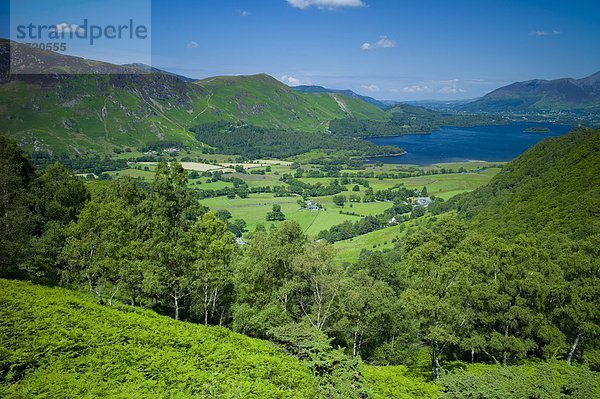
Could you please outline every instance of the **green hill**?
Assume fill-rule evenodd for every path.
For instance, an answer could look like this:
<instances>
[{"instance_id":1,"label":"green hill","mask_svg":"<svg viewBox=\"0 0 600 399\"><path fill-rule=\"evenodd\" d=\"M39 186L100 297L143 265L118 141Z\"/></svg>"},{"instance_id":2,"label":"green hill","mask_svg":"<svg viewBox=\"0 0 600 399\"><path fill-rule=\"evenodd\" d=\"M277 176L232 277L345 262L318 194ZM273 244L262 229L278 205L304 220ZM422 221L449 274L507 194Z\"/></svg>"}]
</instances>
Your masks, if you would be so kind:
<instances>
[{"instance_id":1,"label":"green hill","mask_svg":"<svg viewBox=\"0 0 600 399\"><path fill-rule=\"evenodd\" d=\"M567 135L557 138L549 138L539 143L505 166L502 172L495 176L489 184L453 200L460 211L473 221L474 225L497 234L513 236L519 233L532 233L540 236L557 235L579 238L584 238L600 230L600 136L600 130L579 129Z\"/></svg>"},{"instance_id":2,"label":"green hill","mask_svg":"<svg viewBox=\"0 0 600 399\"><path fill-rule=\"evenodd\" d=\"M209 327L176 321L147 310L122 306L109 307L98 305L82 294L64 289L43 287L24 282L0 280L0 397L9 398L46 397L61 398L133 397L138 398L238 397L249 398L314 398L314 380L307 366L266 342L244 336L219 327Z\"/></svg>"},{"instance_id":3,"label":"green hill","mask_svg":"<svg viewBox=\"0 0 600 399\"><path fill-rule=\"evenodd\" d=\"M216 77L194 82L169 73L160 72L140 73L140 67L115 65L60 55L2 40L0 44L0 118L3 122L0 128L0 133L15 139L29 150L51 150L60 152L81 153L88 151L107 152L116 147L141 147L147 143L160 140L178 141L190 145L200 145L189 129L194 126L217 121L245 122L255 126L311 132L327 132L330 120L349 117L382 120L389 118L384 111L361 100L333 93L307 94L298 92L267 75ZM48 71L48 75L7 75L9 47L25 60L34 55L41 64L41 68ZM66 71L87 72L77 75L60 74Z\"/></svg>"},{"instance_id":4,"label":"green hill","mask_svg":"<svg viewBox=\"0 0 600 399\"><path fill-rule=\"evenodd\" d=\"M382 120L351 117L332 120L330 124L330 130L334 135L344 137L361 137L392 136L404 134L429 133L445 126L468 126L500 124L507 122L502 118L496 115L486 115L454 114L432 110L419 106L401 103L395 105L384 111L390 119Z\"/></svg>"}]
</instances>

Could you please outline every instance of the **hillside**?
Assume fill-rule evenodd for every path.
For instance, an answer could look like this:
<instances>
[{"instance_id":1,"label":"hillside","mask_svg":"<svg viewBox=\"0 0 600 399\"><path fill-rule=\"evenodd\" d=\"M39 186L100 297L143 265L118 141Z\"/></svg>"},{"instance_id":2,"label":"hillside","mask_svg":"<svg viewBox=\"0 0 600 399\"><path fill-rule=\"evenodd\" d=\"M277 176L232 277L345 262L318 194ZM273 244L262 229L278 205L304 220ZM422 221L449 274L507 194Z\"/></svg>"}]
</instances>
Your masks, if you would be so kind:
<instances>
[{"instance_id":1,"label":"hillside","mask_svg":"<svg viewBox=\"0 0 600 399\"><path fill-rule=\"evenodd\" d=\"M503 171L494 177L489 184L453 200L460 211L473 221L475 225L497 234L513 236L519 233L531 233L541 235L557 235L581 238L600 232L600 178L598 174L600 170L600 130L581 129L561 137L542 141L505 166Z\"/></svg>"},{"instance_id":2,"label":"hillside","mask_svg":"<svg viewBox=\"0 0 600 399\"><path fill-rule=\"evenodd\" d=\"M600 107L600 71L590 76L581 79L565 78L553 80L533 80L522 82L518 82L499 88L472 102L458 107L460 110L472 112L528 112L551 111L598 111Z\"/></svg>"},{"instance_id":3,"label":"hillside","mask_svg":"<svg viewBox=\"0 0 600 399\"><path fill-rule=\"evenodd\" d=\"M351 90L331 89L320 86L308 85L300 85L292 88L297 91L303 93L325 93L340 94L349 97L359 99L383 109L390 107L387 103L368 96L359 95Z\"/></svg>"},{"instance_id":4,"label":"hillside","mask_svg":"<svg viewBox=\"0 0 600 399\"><path fill-rule=\"evenodd\" d=\"M310 398L314 381L308 368L266 342L246 337L221 328L178 322L150 311L123 306L110 307L98 305L82 294L59 288L47 288L23 282L0 280L1 323L0 332L0 396L5 398L42 397L137 397L152 398L179 397Z\"/></svg>"},{"instance_id":5,"label":"hillside","mask_svg":"<svg viewBox=\"0 0 600 399\"><path fill-rule=\"evenodd\" d=\"M334 135L348 137L360 137L393 136L403 134L429 133L444 126L467 126L501 124L506 122L498 115L483 115L455 114L433 110L420 106L401 103L389 107L385 112L390 118L384 121L353 118L339 119L333 120L330 124L330 130Z\"/></svg>"},{"instance_id":6,"label":"hillside","mask_svg":"<svg viewBox=\"0 0 600 399\"><path fill-rule=\"evenodd\" d=\"M199 145L189 127L216 121L246 122L256 126L313 132L327 132L329 120L350 117L384 120L388 117L381 109L357 99L329 93L315 95L298 93L291 88L266 75L218 77L193 82L186 78L152 69L148 73L148 67L136 65L121 66L66 56L13 43L12 51L22 60L21 65L26 71L28 63L34 60L49 74L43 75L8 75L10 41L2 40L0 44L0 118L3 122L0 132L15 139L29 150L48 150L59 152L84 153L88 151L109 152L114 148L133 147L139 148L150 142L161 140L177 141L190 145ZM75 75L63 74L75 71L80 73Z\"/></svg>"}]
</instances>

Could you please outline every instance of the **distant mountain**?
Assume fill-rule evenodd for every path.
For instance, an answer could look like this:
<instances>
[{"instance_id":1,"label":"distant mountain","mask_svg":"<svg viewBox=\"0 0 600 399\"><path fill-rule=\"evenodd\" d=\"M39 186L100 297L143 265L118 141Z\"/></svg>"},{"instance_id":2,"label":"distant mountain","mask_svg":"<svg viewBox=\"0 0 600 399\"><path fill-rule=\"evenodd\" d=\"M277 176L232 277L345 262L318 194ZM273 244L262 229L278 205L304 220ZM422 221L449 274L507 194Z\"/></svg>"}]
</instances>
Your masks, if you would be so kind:
<instances>
[{"instance_id":1,"label":"distant mountain","mask_svg":"<svg viewBox=\"0 0 600 399\"><path fill-rule=\"evenodd\" d=\"M351 90L331 89L320 86L303 85L293 87L293 89L299 92L304 93L325 93L340 94L348 97L353 98L359 99L376 106L382 109L385 109L394 104L389 104L384 101L381 101L368 96L359 95Z\"/></svg>"},{"instance_id":2,"label":"distant mountain","mask_svg":"<svg viewBox=\"0 0 600 399\"><path fill-rule=\"evenodd\" d=\"M205 123L217 121L243 122L259 127L327 133L330 120L349 117L364 119L384 120L390 117L379 108L358 99L335 93L304 94L297 91L267 75L217 77L196 81L139 64L117 65L45 51L0 39L0 133L14 138L27 149L49 150L61 152L106 152L125 147L140 148L149 142L163 140L178 141L192 145L200 145L189 128ZM17 60L17 73L33 68L46 72L42 75L28 74L9 75L10 51Z\"/></svg>"},{"instance_id":3,"label":"distant mountain","mask_svg":"<svg viewBox=\"0 0 600 399\"><path fill-rule=\"evenodd\" d=\"M502 87L491 92L479 99L459 107L461 111L476 112L528 112L551 111L591 111L596 112L600 110L600 71L592 75L582 79L565 78L553 80L533 80L522 82L518 82Z\"/></svg>"},{"instance_id":4,"label":"distant mountain","mask_svg":"<svg viewBox=\"0 0 600 399\"><path fill-rule=\"evenodd\" d=\"M466 100L424 100L406 101L403 103L417 106L424 107L432 110L445 111L450 111L454 110L459 107L474 101L473 99L468 99Z\"/></svg>"}]
</instances>

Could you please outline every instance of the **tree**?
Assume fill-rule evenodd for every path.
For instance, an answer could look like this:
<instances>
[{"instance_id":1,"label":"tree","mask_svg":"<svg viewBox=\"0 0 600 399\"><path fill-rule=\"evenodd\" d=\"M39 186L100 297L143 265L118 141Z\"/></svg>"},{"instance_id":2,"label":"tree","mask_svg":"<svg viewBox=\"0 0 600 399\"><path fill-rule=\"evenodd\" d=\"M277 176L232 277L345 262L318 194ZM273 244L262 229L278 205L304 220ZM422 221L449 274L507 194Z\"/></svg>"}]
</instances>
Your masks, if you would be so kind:
<instances>
[{"instance_id":1,"label":"tree","mask_svg":"<svg viewBox=\"0 0 600 399\"><path fill-rule=\"evenodd\" d=\"M334 195L333 197L333 201L335 205L342 207L343 207L346 201L346 196L344 195Z\"/></svg>"},{"instance_id":2,"label":"tree","mask_svg":"<svg viewBox=\"0 0 600 399\"><path fill-rule=\"evenodd\" d=\"M373 202L375 201L375 197L373 189L370 187L368 187L365 191L364 197L363 198L363 202L367 203L368 202Z\"/></svg>"},{"instance_id":3,"label":"tree","mask_svg":"<svg viewBox=\"0 0 600 399\"><path fill-rule=\"evenodd\" d=\"M281 206L277 204L273 204L272 211L267 213L266 218L267 221L282 221L286 219L285 215L283 214L281 210Z\"/></svg>"},{"instance_id":4,"label":"tree","mask_svg":"<svg viewBox=\"0 0 600 399\"><path fill-rule=\"evenodd\" d=\"M425 215L425 208L421 206L414 206L411 212L411 218L413 218L413 219L421 217Z\"/></svg>"},{"instance_id":5,"label":"tree","mask_svg":"<svg viewBox=\"0 0 600 399\"><path fill-rule=\"evenodd\" d=\"M21 273L18 269L19 263L24 259L32 223L31 214L27 208L28 197L27 190L30 183L34 177L34 169L23 152L15 142L4 137L0 136L0 233L0 276L7 277L18 277Z\"/></svg>"},{"instance_id":6,"label":"tree","mask_svg":"<svg viewBox=\"0 0 600 399\"><path fill-rule=\"evenodd\" d=\"M270 328L288 323L303 318L303 313L298 302L294 297L300 282L295 278L294 265L294 259L303 252L306 239L298 223L294 221L286 221L278 228L273 229L268 233L256 232L253 238L252 244L246 251L246 256L237 264L235 272L236 302L233 309L233 328L246 334L265 338Z\"/></svg>"},{"instance_id":7,"label":"tree","mask_svg":"<svg viewBox=\"0 0 600 399\"><path fill-rule=\"evenodd\" d=\"M460 258L451 252L465 236L465 226L451 217L440 221L432 231L423 230L417 231L407 238L404 244L404 253L402 257L405 264L407 274L412 280L409 288L401 294L401 300L407 306L406 310L412 313L412 317L419 320L421 335L431 348L431 371L434 379L440 378L440 357L447 346L460 343L460 333L471 320L468 310L463 307L464 290L471 286L468 280L469 274Z\"/></svg>"},{"instance_id":8,"label":"tree","mask_svg":"<svg viewBox=\"0 0 600 399\"><path fill-rule=\"evenodd\" d=\"M236 237L242 237L243 233L247 230L246 229L247 224L245 220L241 219L236 219L231 222L228 223L228 228L235 236Z\"/></svg>"},{"instance_id":9,"label":"tree","mask_svg":"<svg viewBox=\"0 0 600 399\"><path fill-rule=\"evenodd\" d=\"M194 235L189 233L191 228L202 211L191 190L187 190L187 182L186 173L179 163L174 162L170 166L166 163L159 163L156 173L151 196L140 205L145 216L143 230L146 234L143 241L146 257L152 266L144 274L144 289L147 294L160 296L165 295L171 298L174 310L174 319L179 319L183 299L190 295L192 265L195 260L193 246Z\"/></svg>"},{"instance_id":10,"label":"tree","mask_svg":"<svg viewBox=\"0 0 600 399\"><path fill-rule=\"evenodd\" d=\"M333 263L335 253L332 246L324 242L312 242L307 244L302 253L298 254L293 261L294 275L305 288L298 295L297 299L305 319L310 325L319 330L324 330L331 316L337 312L339 307L340 285L343 269Z\"/></svg>"},{"instance_id":11,"label":"tree","mask_svg":"<svg viewBox=\"0 0 600 399\"><path fill-rule=\"evenodd\" d=\"M391 303L394 293L386 283L374 279L364 270L359 270L351 276L345 276L341 282L340 310L332 327L333 332L345 343L352 356L357 357L373 351L383 338L383 331L388 328L391 309Z\"/></svg>"},{"instance_id":12,"label":"tree","mask_svg":"<svg viewBox=\"0 0 600 399\"><path fill-rule=\"evenodd\" d=\"M219 219L225 222L226 222L233 217L232 216L231 212L225 209L220 210L216 211L215 216Z\"/></svg>"},{"instance_id":13,"label":"tree","mask_svg":"<svg viewBox=\"0 0 600 399\"><path fill-rule=\"evenodd\" d=\"M202 316L205 325L214 324L223 325L230 305L225 300L225 294L232 289L232 276L233 272L232 261L236 248L232 234L227 230L226 225L211 213L207 213L200 218L190 230L192 250L194 259L192 267L190 280L192 296L191 298L193 311Z\"/></svg>"},{"instance_id":14,"label":"tree","mask_svg":"<svg viewBox=\"0 0 600 399\"><path fill-rule=\"evenodd\" d=\"M427 197L428 195L427 187L425 186L424 186L421 191L420 193L421 197Z\"/></svg>"},{"instance_id":15,"label":"tree","mask_svg":"<svg viewBox=\"0 0 600 399\"><path fill-rule=\"evenodd\" d=\"M69 281L86 284L91 292L96 295L99 303L104 304L106 296L110 304L117 293L122 287L122 276L120 269L129 258L129 249L132 242L132 232L136 231L133 222L133 216L120 202L107 202L91 201L82 209L78 222L69 226L68 237L61 256L67 264L66 276Z\"/></svg>"},{"instance_id":16,"label":"tree","mask_svg":"<svg viewBox=\"0 0 600 399\"><path fill-rule=\"evenodd\" d=\"M66 227L71 222L76 221L81 210L89 199L89 194L86 187L81 178L74 175L61 164L57 163L49 166L32 181L29 188L29 208L32 213L32 237L29 243L29 254L23 266L29 276L37 281L56 282L60 280L62 269L59 260L61 251L65 243L67 234Z\"/></svg>"}]
</instances>

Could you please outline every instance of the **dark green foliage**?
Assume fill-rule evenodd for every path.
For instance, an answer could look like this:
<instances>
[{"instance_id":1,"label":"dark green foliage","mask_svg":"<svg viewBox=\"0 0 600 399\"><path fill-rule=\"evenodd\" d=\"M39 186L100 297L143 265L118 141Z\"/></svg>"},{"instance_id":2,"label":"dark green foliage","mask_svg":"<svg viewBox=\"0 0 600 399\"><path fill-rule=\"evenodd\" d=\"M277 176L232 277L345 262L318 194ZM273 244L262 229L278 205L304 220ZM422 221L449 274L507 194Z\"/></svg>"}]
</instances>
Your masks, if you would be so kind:
<instances>
[{"instance_id":1,"label":"dark green foliage","mask_svg":"<svg viewBox=\"0 0 600 399\"><path fill-rule=\"evenodd\" d=\"M82 180L72 175L62 164L56 163L43 170L35 180L30 188L33 198L30 206L36 217L36 229L40 229L42 226L50 221L55 221L61 224L65 225L72 221L76 220L77 216L89 198L89 194Z\"/></svg>"},{"instance_id":2,"label":"dark green foliage","mask_svg":"<svg viewBox=\"0 0 600 399\"><path fill-rule=\"evenodd\" d=\"M385 111L392 116L390 120L383 121L364 120L353 118L331 120L330 125L330 131L335 135L341 137L366 137L393 136L408 133L427 133L438 129L442 126L472 126L502 123L499 118L491 115L460 115L445 113L434 111L421 107L404 104L399 104Z\"/></svg>"},{"instance_id":3,"label":"dark green foliage","mask_svg":"<svg viewBox=\"0 0 600 399\"><path fill-rule=\"evenodd\" d=\"M37 167L43 169L48 166L58 163L64 165L67 169L81 173L93 173L99 176L102 172L126 169L128 167L126 159L114 159L107 156L102 157L98 155L72 156L65 154L51 155L46 152L33 152L31 158L33 164Z\"/></svg>"},{"instance_id":4,"label":"dark green foliage","mask_svg":"<svg viewBox=\"0 0 600 399\"><path fill-rule=\"evenodd\" d=\"M544 140L510 163L487 185L478 189L474 192L457 197L450 202L480 228L503 235L515 236L520 233L532 233L540 236L555 235L583 238L599 231L600 227L600 138L600 131L580 129L559 138Z\"/></svg>"},{"instance_id":5,"label":"dark green foliage","mask_svg":"<svg viewBox=\"0 0 600 399\"><path fill-rule=\"evenodd\" d=\"M267 213L266 218L267 221L282 221L286 219L284 214L283 214L281 210L281 206L277 204L273 204L272 211Z\"/></svg>"},{"instance_id":6,"label":"dark green foliage","mask_svg":"<svg viewBox=\"0 0 600 399\"><path fill-rule=\"evenodd\" d=\"M334 197L333 195L333 200L334 204L338 206L343 207L347 199L345 195L335 195Z\"/></svg>"},{"instance_id":7,"label":"dark green foliage","mask_svg":"<svg viewBox=\"0 0 600 399\"><path fill-rule=\"evenodd\" d=\"M242 219L236 219L230 222L229 222L227 226L230 231L237 237L241 237L246 230L247 223Z\"/></svg>"},{"instance_id":8,"label":"dark green foliage","mask_svg":"<svg viewBox=\"0 0 600 399\"><path fill-rule=\"evenodd\" d=\"M425 212L425 208L420 206L417 206L413 208L411 212L411 218L418 218L424 216L426 211Z\"/></svg>"},{"instance_id":9,"label":"dark green foliage","mask_svg":"<svg viewBox=\"0 0 600 399\"><path fill-rule=\"evenodd\" d=\"M306 198L309 197L316 197L333 195L338 194L346 190L345 186L341 185L338 179L332 180L328 185L324 185L321 183L311 184L303 182L293 177L288 174L284 174L281 179L281 180L289 186L280 188L286 195L297 194Z\"/></svg>"},{"instance_id":10,"label":"dark green foliage","mask_svg":"<svg viewBox=\"0 0 600 399\"><path fill-rule=\"evenodd\" d=\"M9 277L25 277L48 282L57 282L61 276L58 270L58 256L64 243L66 234L64 230L67 224L75 220L88 199L89 195L83 181L68 171L60 164L55 164L35 173L34 169L16 143L0 136L0 185L3 193L0 205L0 252L2 256L0 262L0 276Z\"/></svg>"},{"instance_id":11,"label":"dark green foliage","mask_svg":"<svg viewBox=\"0 0 600 399\"><path fill-rule=\"evenodd\" d=\"M24 257L31 224L31 215L27 210L28 201L27 188L34 176L34 170L24 153L15 142L0 135L0 190L2 194L0 200L0 252L0 276L19 276L18 264Z\"/></svg>"},{"instance_id":12,"label":"dark green foliage","mask_svg":"<svg viewBox=\"0 0 600 399\"><path fill-rule=\"evenodd\" d=\"M369 215L355 222L347 221L341 224L333 226L328 230L324 230L318 233L318 238L326 240L331 243L344 240L374 231L380 229L386 225L386 222L375 216L371 216Z\"/></svg>"},{"instance_id":13,"label":"dark green foliage","mask_svg":"<svg viewBox=\"0 0 600 399\"><path fill-rule=\"evenodd\" d=\"M154 151L162 151L166 149L177 149L182 150L184 147L183 143L176 141L166 140L161 141L156 141L148 142L142 149L143 152Z\"/></svg>"},{"instance_id":14,"label":"dark green foliage","mask_svg":"<svg viewBox=\"0 0 600 399\"><path fill-rule=\"evenodd\" d=\"M385 147L377 146L365 141L359 140L338 139L321 133L316 133L263 128L247 125L236 125L226 122L216 122L198 126L191 129L195 134L198 140L211 146L218 148L220 152L239 155L250 159L269 157L286 158L316 149L330 149L347 151L353 155L391 154L399 151L397 147Z\"/></svg>"}]
</instances>

